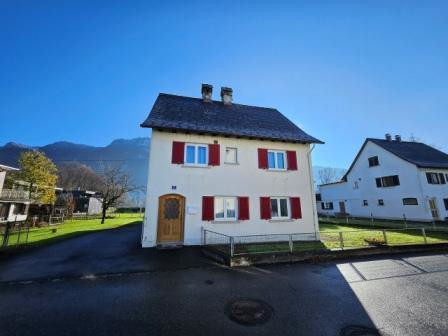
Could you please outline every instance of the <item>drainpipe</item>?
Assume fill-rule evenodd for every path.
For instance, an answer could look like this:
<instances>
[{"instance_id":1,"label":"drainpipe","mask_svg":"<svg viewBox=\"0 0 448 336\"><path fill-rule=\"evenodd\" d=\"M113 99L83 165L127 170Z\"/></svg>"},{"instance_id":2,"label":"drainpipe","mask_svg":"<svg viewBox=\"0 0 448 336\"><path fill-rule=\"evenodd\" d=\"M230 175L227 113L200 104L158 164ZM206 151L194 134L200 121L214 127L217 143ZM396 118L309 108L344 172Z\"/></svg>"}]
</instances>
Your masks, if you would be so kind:
<instances>
[{"instance_id":1,"label":"drainpipe","mask_svg":"<svg viewBox=\"0 0 448 336\"><path fill-rule=\"evenodd\" d=\"M309 148L311 149L307 152L308 160L308 166L310 177L309 181L310 185L310 189L312 200L313 212L314 226L316 237L319 241L320 239L320 235L318 219L317 212L317 207L316 203L314 185L312 171L311 153L314 149L315 148L315 144L314 144Z\"/></svg>"}]
</instances>

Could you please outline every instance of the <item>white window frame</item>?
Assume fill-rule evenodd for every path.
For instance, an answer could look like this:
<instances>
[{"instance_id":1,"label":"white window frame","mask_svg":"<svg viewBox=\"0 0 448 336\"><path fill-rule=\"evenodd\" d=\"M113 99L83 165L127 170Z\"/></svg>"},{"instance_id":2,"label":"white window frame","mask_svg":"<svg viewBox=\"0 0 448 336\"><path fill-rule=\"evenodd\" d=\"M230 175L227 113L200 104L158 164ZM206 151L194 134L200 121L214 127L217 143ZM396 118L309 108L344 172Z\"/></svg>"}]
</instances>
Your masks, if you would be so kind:
<instances>
[{"instance_id":1,"label":"white window frame","mask_svg":"<svg viewBox=\"0 0 448 336\"><path fill-rule=\"evenodd\" d=\"M214 220L217 221L222 221L226 222L233 221L237 221L238 219L238 197L234 196L214 196ZM227 217L226 200L227 199L233 199L235 203L235 217ZM222 218L217 218L216 215L216 210L215 203L217 199L223 199L223 207L224 217Z\"/></svg>"},{"instance_id":2,"label":"white window frame","mask_svg":"<svg viewBox=\"0 0 448 336\"><path fill-rule=\"evenodd\" d=\"M225 154L224 152L225 158L225 162L223 163L228 164L238 164L238 151L237 147L226 147L225 150ZM227 151L228 149L232 149L235 150L235 162L231 162L227 161Z\"/></svg>"},{"instance_id":3,"label":"white window frame","mask_svg":"<svg viewBox=\"0 0 448 336\"><path fill-rule=\"evenodd\" d=\"M184 165L188 166L192 166L203 167L208 166L209 158L209 151L208 144L196 143L187 143L185 144L184 153ZM206 158L205 163L198 163L198 148L201 147L205 147L206 151ZM187 160L187 148L192 145L195 149L194 158L194 163L188 163Z\"/></svg>"},{"instance_id":4,"label":"white window frame","mask_svg":"<svg viewBox=\"0 0 448 336\"><path fill-rule=\"evenodd\" d=\"M291 217L291 211L290 198L288 197L270 197L270 203L271 219L274 220L279 220L290 219ZM286 199L287 205L287 216L281 216L280 213L280 200L282 199ZM271 202L273 201L271 200L276 200L277 204L278 212L279 216L273 216Z\"/></svg>"},{"instance_id":5,"label":"white window frame","mask_svg":"<svg viewBox=\"0 0 448 336\"><path fill-rule=\"evenodd\" d=\"M286 151L284 150L274 150L268 149L267 157L268 169L268 170L275 171L286 171L288 167L287 166L287 160ZM282 153L283 154L284 162L284 168L278 168L278 160L277 155L278 153ZM269 153L274 153L274 168L269 167Z\"/></svg>"}]
</instances>

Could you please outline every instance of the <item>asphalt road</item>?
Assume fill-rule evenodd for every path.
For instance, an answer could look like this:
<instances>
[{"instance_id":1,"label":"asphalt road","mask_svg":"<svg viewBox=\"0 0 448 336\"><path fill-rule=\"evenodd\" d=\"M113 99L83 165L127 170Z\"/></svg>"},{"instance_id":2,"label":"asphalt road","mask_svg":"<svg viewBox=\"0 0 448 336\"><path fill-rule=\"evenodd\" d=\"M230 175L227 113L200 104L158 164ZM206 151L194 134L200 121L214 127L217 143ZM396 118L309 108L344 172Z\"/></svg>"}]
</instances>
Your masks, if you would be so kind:
<instances>
[{"instance_id":1,"label":"asphalt road","mask_svg":"<svg viewBox=\"0 0 448 336\"><path fill-rule=\"evenodd\" d=\"M83 236L0 261L0 335L324 335L339 335L341 329L351 325L358 325L378 328L383 335L448 335L448 254L380 257L321 264L299 263L295 264L231 269L217 265L203 258L197 249L170 251L140 250L133 239L138 235L138 226L110 232ZM224 312L226 304L240 298L254 298L268 303L273 309L273 316L264 324L252 326L241 325L229 319Z\"/></svg>"}]
</instances>

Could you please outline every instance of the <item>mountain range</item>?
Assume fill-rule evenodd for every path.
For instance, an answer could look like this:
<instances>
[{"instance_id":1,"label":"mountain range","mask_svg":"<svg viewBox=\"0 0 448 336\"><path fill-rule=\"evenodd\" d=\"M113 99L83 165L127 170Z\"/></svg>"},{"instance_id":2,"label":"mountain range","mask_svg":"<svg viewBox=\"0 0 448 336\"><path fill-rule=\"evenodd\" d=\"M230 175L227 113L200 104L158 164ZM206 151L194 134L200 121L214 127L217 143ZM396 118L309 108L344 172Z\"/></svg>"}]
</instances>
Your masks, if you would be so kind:
<instances>
[{"instance_id":1,"label":"mountain range","mask_svg":"<svg viewBox=\"0 0 448 336\"><path fill-rule=\"evenodd\" d=\"M0 147L0 164L18 167L18 160L21 153L27 150L34 149L44 152L58 167L65 163L74 162L85 164L100 174L105 162L111 162L120 164L122 168L129 172L134 184L138 186L146 187L149 152L150 138L135 138L133 139L117 139L113 141L108 145L103 147L99 147L62 141L39 147L29 146L10 142ZM313 166L315 183L319 181L319 171L329 167ZM337 169L337 180L345 173L345 169Z\"/></svg>"}]
</instances>

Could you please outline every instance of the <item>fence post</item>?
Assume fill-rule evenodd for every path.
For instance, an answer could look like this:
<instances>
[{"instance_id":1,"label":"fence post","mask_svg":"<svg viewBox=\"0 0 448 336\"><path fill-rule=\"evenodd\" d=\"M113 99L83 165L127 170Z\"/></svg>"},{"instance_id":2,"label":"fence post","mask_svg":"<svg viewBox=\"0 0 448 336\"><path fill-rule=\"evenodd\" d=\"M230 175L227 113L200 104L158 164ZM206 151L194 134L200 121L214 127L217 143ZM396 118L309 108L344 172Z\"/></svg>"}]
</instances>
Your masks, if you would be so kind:
<instances>
[{"instance_id":1,"label":"fence post","mask_svg":"<svg viewBox=\"0 0 448 336\"><path fill-rule=\"evenodd\" d=\"M406 216L404 213L403 216L405 227L407 230L407 221Z\"/></svg>"},{"instance_id":2,"label":"fence post","mask_svg":"<svg viewBox=\"0 0 448 336\"><path fill-rule=\"evenodd\" d=\"M293 251L293 242L292 235L289 235L289 248L291 254Z\"/></svg>"},{"instance_id":3,"label":"fence post","mask_svg":"<svg viewBox=\"0 0 448 336\"><path fill-rule=\"evenodd\" d=\"M339 236L340 248L343 249L344 249L343 234L343 232L341 231L339 232Z\"/></svg>"},{"instance_id":4,"label":"fence post","mask_svg":"<svg viewBox=\"0 0 448 336\"><path fill-rule=\"evenodd\" d=\"M374 222L373 213L371 213L371 220L372 226L374 226Z\"/></svg>"},{"instance_id":5,"label":"fence post","mask_svg":"<svg viewBox=\"0 0 448 336\"><path fill-rule=\"evenodd\" d=\"M424 244L427 244L427 240L425 228L420 229L422 230L422 234L424 239Z\"/></svg>"},{"instance_id":6,"label":"fence post","mask_svg":"<svg viewBox=\"0 0 448 336\"><path fill-rule=\"evenodd\" d=\"M234 238L232 237L230 237L230 252L232 258L234 255Z\"/></svg>"},{"instance_id":7,"label":"fence post","mask_svg":"<svg viewBox=\"0 0 448 336\"><path fill-rule=\"evenodd\" d=\"M10 231L10 226L11 222L7 221L6 224L4 233L3 238L2 247L6 247L8 244L9 237Z\"/></svg>"},{"instance_id":8,"label":"fence post","mask_svg":"<svg viewBox=\"0 0 448 336\"><path fill-rule=\"evenodd\" d=\"M382 231L383 232L383 236L385 244L386 246L388 244L387 240L386 231L384 228Z\"/></svg>"}]
</instances>

